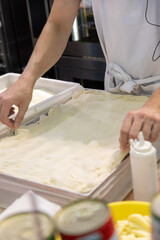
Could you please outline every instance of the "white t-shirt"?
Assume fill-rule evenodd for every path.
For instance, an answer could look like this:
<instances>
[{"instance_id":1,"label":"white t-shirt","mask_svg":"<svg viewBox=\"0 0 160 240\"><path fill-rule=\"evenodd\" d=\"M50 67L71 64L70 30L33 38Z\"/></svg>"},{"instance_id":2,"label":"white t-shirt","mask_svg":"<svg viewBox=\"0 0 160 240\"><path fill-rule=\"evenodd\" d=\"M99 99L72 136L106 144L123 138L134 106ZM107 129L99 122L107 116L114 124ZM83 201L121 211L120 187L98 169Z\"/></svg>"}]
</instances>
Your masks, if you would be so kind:
<instances>
[{"instance_id":1,"label":"white t-shirt","mask_svg":"<svg viewBox=\"0 0 160 240\"><path fill-rule=\"evenodd\" d=\"M156 81L160 79L160 58L158 58L160 54L160 1L158 0L92 0L92 4L97 30L101 44L107 63L107 69L105 79L105 86L107 90L114 92L120 92L137 93L144 92L148 94L154 91L160 84ZM140 81L141 85L138 84Z\"/></svg>"}]
</instances>

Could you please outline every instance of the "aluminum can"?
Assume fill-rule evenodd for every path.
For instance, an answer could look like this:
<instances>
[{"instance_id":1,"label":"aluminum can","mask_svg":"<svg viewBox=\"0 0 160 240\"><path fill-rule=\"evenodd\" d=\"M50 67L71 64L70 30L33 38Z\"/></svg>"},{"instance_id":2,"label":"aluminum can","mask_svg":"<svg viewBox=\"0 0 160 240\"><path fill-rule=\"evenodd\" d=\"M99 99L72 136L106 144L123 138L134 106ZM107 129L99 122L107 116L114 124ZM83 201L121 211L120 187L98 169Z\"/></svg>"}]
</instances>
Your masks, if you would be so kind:
<instances>
[{"instance_id":1,"label":"aluminum can","mask_svg":"<svg viewBox=\"0 0 160 240\"><path fill-rule=\"evenodd\" d=\"M157 193L153 198L151 204L151 215L152 231L152 240L160 240L160 193Z\"/></svg>"},{"instance_id":2,"label":"aluminum can","mask_svg":"<svg viewBox=\"0 0 160 240\"><path fill-rule=\"evenodd\" d=\"M77 201L65 207L61 210L58 213L56 217L56 224L58 231L60 234L63 240L117 240L118 238L115 231L114 224L112 219L110 210L106 203L106 202L99 200L93 199L84 199L86 200Z\"/></svg>"},{"instance_id":3,"label":"aluminum can","mask_svg":"<svg viewBox=\"0 0 160 240\"><path fill-rule=\"evenodd\" d=\"M0 224L0 239L3 240L9 239L14 240L54 240L56 239L56 235L55 226L52 219L45 214L40 212L28 212L26 213L22 213L10 216L10 217L4 219Z\"/></svg>"}]
</instances>

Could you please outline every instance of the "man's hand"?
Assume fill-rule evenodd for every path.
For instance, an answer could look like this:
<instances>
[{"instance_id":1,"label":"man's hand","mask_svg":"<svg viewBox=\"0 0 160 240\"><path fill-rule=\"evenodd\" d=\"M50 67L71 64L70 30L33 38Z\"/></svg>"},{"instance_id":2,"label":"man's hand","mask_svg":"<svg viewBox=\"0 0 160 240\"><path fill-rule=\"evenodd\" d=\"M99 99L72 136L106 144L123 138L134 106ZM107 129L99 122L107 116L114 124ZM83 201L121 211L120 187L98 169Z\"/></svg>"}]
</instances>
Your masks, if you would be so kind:
<instances>
[{"instance_id":1,"label":"man's hand","mask_svg":"<svg viewBox=\"0 0 160 240\"><path fill-rule=\"evenodd\" d=\"M145 139L146 140L153 142L157 139L160 131L160 89L157 89L141 109L129 112L126 116L123 122L120 134L120 139L119 137L120 144L120 148L124 150L128 148L129 148L129 139L136 139L138 135L139 132L142 131Z\"/></svg>"},{"instance_id":2,"label":"man's hand","mask_svg":"<svg viewBox=\"0 0 160 240\"><path fill-rule=\"evenodd\" d=\"M32 96L33 87L37 79L40 77L48 70L58 61L64 50L66 46L69 37L72 30L73 23L78 11L80 4L81 0L55 0L48 19L37 42L33 52L29 61L21 76L18 81L5 91L0 94L0 121L5 124L9 127L13 129L18 127L22 121L31 100ZM18 113L14 121L8 117L13 113L13 105L16 105L18 108Z\"/></svg>"},{"instance_id":3,"label":"man's hand","mask_svg":"<svg viewBox=\"0 0 160 240\"><path fill-rule=\"evenodd\" d=\"M28 108L30 102L32 98L32 89L28 87L24 81L18 81L16 82L6 90L0 94L0 122L1 122L6 125L12 129L18 128L21 123ZM14 110L13 105L16 105L18 108L18 112L16 117L14 121L13 120L9 118L13 113L14 115Z\"/></svg>"}]
</instances>

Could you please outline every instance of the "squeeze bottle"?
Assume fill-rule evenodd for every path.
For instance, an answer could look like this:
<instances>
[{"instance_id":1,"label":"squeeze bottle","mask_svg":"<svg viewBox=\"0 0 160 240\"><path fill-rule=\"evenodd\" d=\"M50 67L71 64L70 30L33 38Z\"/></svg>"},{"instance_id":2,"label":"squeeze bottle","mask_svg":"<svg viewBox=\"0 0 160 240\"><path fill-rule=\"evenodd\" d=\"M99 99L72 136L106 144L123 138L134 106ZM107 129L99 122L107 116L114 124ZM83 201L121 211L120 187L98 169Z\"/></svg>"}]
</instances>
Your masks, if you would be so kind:
<instances>
[{"instance_id":1,"label":"squeeze bottle","mask_svg":"<svg viewBox=\"0 0 160 240\"><path fill-rule=\"evenodd\" d=\"M138 140L135 140L131 139L130 142L130 152L131 168L132 178L133 188L134 198L135 200L144 201L151 201L152 198L154 194L158 192L158 172L157 163L156 150L149 141L145 141L142 132L140 132L138 136Z\"/></svg>"}]
</instances>

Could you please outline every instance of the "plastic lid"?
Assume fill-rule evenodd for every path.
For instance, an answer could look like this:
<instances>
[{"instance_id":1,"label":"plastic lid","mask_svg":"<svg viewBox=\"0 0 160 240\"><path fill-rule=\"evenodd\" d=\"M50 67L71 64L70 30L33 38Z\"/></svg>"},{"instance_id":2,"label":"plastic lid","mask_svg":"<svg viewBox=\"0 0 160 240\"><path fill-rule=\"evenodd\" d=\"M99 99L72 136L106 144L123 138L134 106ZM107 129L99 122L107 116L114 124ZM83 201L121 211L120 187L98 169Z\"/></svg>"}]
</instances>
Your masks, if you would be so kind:
<instances>
[{"instance_id":1,"label":"plastic lid","mask_svg":"<svg viewBox=\"0 0 160 240\"><path fill-rule=\"evenodd\" d=\"M152 145L149 141L145 141L144 138L144 137L142 132L139 132L138 139L139 140L135 140L131 139L130 141L131 147L132 147L134 151L142 153L146 153L152 151Z\"/></svg>"}]
</instances>

